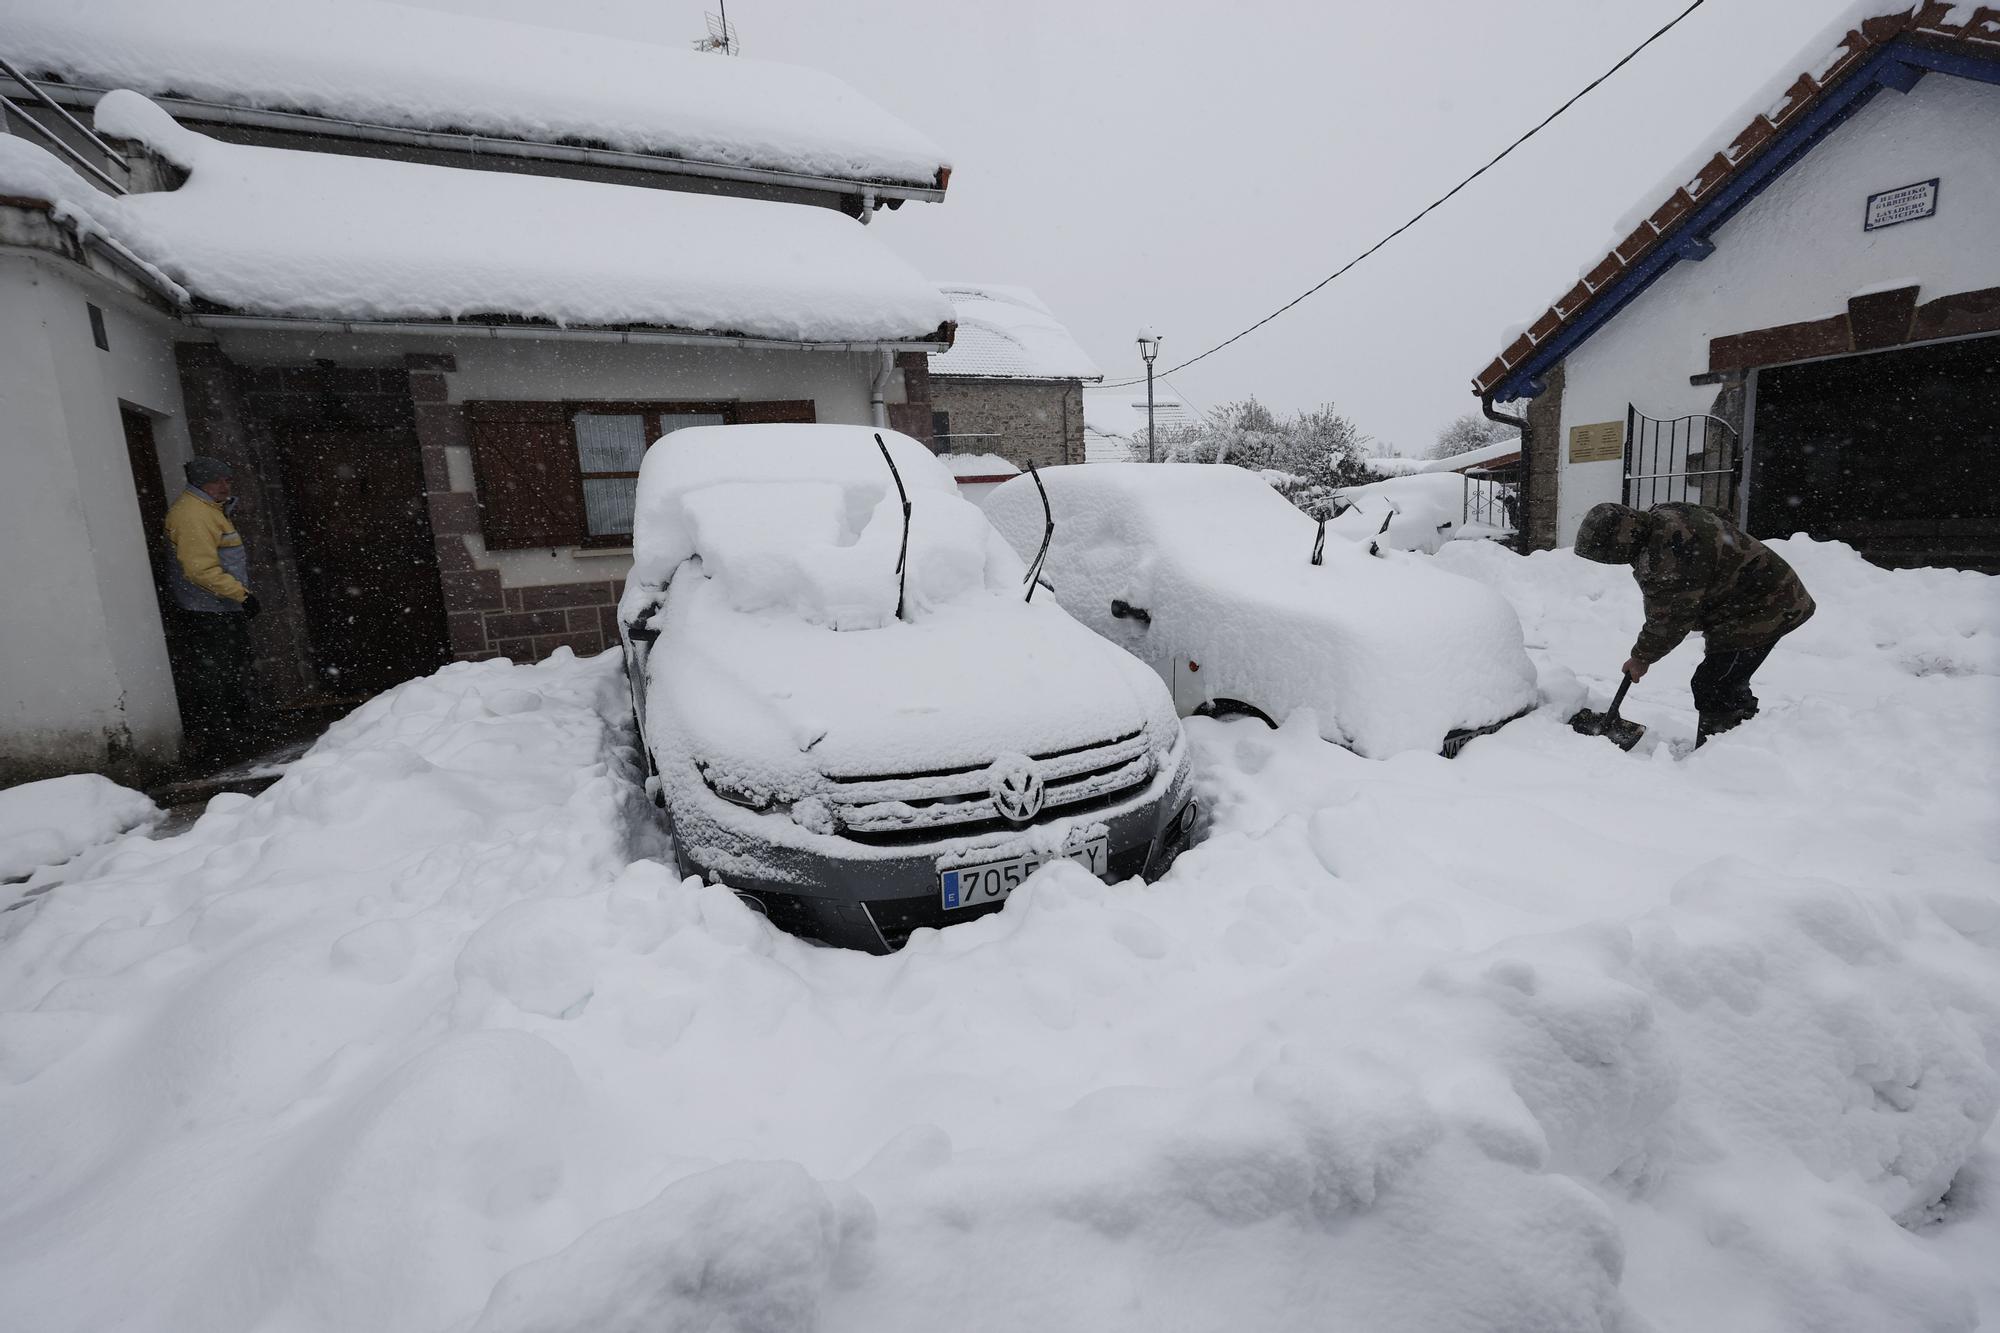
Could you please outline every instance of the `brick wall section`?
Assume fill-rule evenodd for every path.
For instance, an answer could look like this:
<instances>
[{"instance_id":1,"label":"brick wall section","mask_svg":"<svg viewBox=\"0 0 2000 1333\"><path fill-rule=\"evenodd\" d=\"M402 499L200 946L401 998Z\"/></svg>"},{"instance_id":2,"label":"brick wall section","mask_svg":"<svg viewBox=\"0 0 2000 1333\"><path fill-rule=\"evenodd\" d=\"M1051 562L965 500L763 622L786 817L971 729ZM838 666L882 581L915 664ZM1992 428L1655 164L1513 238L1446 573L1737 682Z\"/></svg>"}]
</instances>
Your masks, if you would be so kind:
<instances>
[{"instance_id":1,"label":"brick wall section","mask_svg":"<svg viewBox=\"0 0 2000 1333\"><path fill-rule=\"evenodd\" d=\"M1525 526L1526 548L1530 550L1553 549L1557 540L1557 504L1560 460L1566 445L1562 430L1562 401L1566 364L1559 363L1548 375L1545 390L1530 401L1527 417L1530 424L1527 465L1528 471Z\"/></svg>"},{"instance_id":2,"label":"brick wall section","mask_svg":"<svg viewBox=\"0 0 2000 1333\"><path fill-rule=\"evenodd\" d=\"M477 568L465 539L480 532L476 492L451 490L447 449L470 446L462 406L449 401L447 376L457 368L449 354L408 354L404 365L425 480L428 506L446 610L449 648L455 661L504 657L519 661L537 661L563 645L584 656L617 644L615 606L623 586L619 580L595 580L543 586L503 587L499 571Z\"/></svg>"},{"instance_id":3,"label":"brick wall section","mask_svg":"<svg viewBox=\"0 0 2000 1333\"><path fill-rule=\"evenodd\" d=\"M968 454L995 453L1024 468L1032 461L1037 467L1084 462L1082 390L1078 381L1028 381L939 376L931 380L932 407L948 414L952 436L990 436L994 438L956 438L950 441L950 452Z\"/></svg>"}]
</instances>

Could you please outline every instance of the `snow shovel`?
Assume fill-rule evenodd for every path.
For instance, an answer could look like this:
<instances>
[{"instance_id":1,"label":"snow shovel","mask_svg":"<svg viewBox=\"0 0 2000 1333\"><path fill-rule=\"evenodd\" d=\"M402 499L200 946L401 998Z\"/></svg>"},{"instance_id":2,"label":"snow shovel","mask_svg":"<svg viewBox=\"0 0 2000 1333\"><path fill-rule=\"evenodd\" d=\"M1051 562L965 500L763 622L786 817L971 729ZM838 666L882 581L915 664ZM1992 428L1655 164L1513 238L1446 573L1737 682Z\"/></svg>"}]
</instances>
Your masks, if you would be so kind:
<instances>
[{"instance_id":1,"label":"snow shovel","mask_svg":"<svg viewBox=\"0 0 2000 1333\"><path fill-rule=\"evenodd\" d=\"M1645 726L1619 717L1619 709L1632 682L1630 676L1621 676L1621 682L1607 711L1601 713L1585 708L1571 717L1569 724L1578 734L1604 736L1624 750L1631 751L1646 733Z\"/></svg>"}]
</instances>

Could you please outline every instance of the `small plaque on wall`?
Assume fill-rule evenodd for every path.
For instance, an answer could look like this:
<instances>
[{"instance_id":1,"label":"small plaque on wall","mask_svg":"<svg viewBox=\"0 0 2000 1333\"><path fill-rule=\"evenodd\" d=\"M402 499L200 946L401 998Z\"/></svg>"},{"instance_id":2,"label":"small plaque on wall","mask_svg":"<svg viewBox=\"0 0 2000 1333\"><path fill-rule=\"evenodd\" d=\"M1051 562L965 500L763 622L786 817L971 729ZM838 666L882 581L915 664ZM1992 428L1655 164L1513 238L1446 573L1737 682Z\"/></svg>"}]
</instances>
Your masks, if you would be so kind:
<instances>
[{"instance_id":1,"label":"small plaque on wall","mask_svg":"<svg viewBox=\"0 0 2000 1333\"><path fill-rule=\"evenodd\" d=\"M1863 231L1871 231L1934 216L1937 209L1939 177L1867 196Z\"/></svg>"},{"instance_id":2,"label":"small plaque on wall","mask_svg":"<svg viewBox=\"0 0 2000 1333\"><path fill-rule=\"evenodd\" d=\"M1624 421L1605 422L1573 426L1569 433L1569 462L1573 464L1621 460L1623 456L1623 442Z\"/></svg>"}]
</instances>

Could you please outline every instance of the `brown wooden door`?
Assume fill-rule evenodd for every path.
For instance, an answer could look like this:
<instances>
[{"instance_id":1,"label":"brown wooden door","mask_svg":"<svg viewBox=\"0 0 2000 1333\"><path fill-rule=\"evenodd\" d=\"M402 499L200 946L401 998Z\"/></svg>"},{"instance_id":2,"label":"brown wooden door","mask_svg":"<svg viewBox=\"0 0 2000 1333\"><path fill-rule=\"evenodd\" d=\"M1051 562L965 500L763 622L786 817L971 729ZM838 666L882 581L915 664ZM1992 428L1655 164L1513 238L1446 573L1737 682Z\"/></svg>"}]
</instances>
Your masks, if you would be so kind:
<instances>
[{"instance_id":1,"label":"brown wooden door","mask_svg":"<svg viewBox=\"0 0 2000 1333\"><path fill-rule=\"evenodd\" d=\"M417 441L409 430L299 431L289 432L284 442L285 487L296 563L315 669L328 692L342 696L368 695L434 670L447 660L444 612Z\"/></svg>"}]
</instances>

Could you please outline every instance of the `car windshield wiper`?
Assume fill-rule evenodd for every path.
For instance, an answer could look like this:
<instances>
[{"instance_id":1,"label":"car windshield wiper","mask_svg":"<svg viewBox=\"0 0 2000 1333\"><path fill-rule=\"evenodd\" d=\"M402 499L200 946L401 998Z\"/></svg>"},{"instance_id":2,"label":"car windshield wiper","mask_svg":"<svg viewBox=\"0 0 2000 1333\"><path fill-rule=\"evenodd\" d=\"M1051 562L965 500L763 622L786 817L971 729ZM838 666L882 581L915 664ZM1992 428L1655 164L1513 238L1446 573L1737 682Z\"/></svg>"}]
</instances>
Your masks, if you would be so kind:
<instances>
[{"instance_id":1,"label":"car windshield wiper","mask_svg":"<svg viewBox=\"0 0 2000 1333\"><path fill-rule=\"evenodd\" d=\"M905 584L911 505L898 470L880 433L875 433L874 438L890 470L899 495L902 517L902 534L896 571L898 582L897 619L905 619Z\"/></svg>"},{"instance_id":2,"label":"car windshield wiper","mask_svg":"<svg viewBox=\"0 0 2000 1333\"><path fill-rule=\"evenodd\" d=\"M1036 465L1030 461L1029 472L1037 487L1044 510L1045 520L1044 533L1037 556L1027 576L1027 589L1024 602L1031 602L1035 587L1039 581L1051 541L1054 527L1052 513L1044 485L1041 481Z\"/></svg>"}]
</instances>

